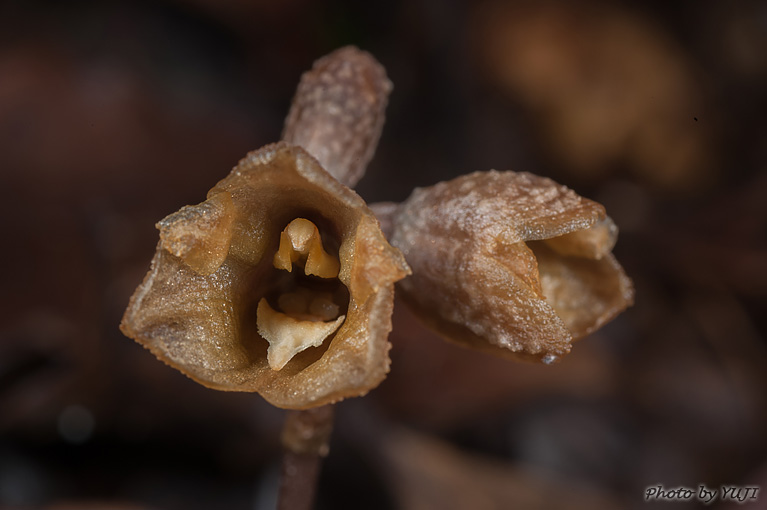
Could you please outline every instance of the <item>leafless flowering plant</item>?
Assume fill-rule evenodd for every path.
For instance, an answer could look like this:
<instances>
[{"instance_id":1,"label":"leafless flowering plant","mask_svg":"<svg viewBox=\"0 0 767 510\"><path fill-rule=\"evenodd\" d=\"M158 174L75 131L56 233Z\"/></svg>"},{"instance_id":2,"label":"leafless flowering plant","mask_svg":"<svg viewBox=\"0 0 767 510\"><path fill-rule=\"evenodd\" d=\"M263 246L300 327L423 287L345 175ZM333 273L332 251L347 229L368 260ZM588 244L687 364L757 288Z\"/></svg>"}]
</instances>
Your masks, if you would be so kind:
<instances>
[{"instance_id":1,"label":"leafless flowering plant","mask_svg":"<svg viewBox=\"0 0 767 510\"><path fill-rule=\"evenodd\" d=\"M507 171L477 172L415 191L405 202L368 205L351 189L362 176L378 142L391 85L382 66L370 55L348 46L323 57L302 77L280 141L250 153L196 205L184 207L159 222L160 240L148 274L132 296L120 329L150 350L155 356L203 385L220 390L257 392L275 406L302 411L288 415L283 436L287 468L281 496L282 509L310 505L319 456L326 454L334 401L366 394L384 379L389 369L388 342L395 291L426 324L451 341L504 357L551 363L570 351L573 340L593 332L632 303L632 284L611 253L618 231L603 207L544 177Z\"/></svg>"}]
</instances>

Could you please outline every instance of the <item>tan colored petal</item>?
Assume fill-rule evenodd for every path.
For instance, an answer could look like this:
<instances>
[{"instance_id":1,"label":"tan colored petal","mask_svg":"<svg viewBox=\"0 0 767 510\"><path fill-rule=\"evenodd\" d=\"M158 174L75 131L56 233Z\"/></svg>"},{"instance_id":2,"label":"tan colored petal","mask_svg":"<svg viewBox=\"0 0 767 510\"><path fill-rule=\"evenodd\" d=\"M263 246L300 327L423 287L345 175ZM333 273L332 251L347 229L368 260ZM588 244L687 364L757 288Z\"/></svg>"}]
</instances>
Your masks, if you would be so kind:
<instances>
[{"instance_id":1,"label":"tan colored petal","mask_svg":"<svg viewBox=\"0 0 767 510\"><path fill-rule=\"evenodd\" d=\"M210 199L226 192L232 199L233 217L228 255L215 272L202 274L160 244L146 278L132 298L121 325L123 332L148 348L158 357L200 383L217 390L256 391L275 406L297 409L311 407L366 393L383 379L389 368L387 335L391 328L393 284L409 272L403 256L386 241L375 218L362 199L323 170L316 160L300 148L280 142L251 153L209 192ZM345 299L337 313L347 316L341 326L317 347L310 347L296 354L278 372L269 367L267 359L268 342L257 331L257 305L262 298L278 300L278 294L289 291L298 273L274 269L273 258L279 246L280 234L294 218L306 218L318 227L327 251L337 254L341 268L330 293Z\"/></svg>"},{"instance_id":2,"label":"tan colored petal","mask_svg":"<svg viewBox=\"0 0 767 510\"><path fill-rule=\"evenodd\" d=\"M163 248L184 260L184 262L200 274L210 274L220 267L227 255L231 239L234 216L232 199L228 193L224 192L212 196L203 203L192 206L186 206L157 223L157 227L160 231L160 237Z\"/></svg>"},{"instance_id":3,"label":"tan colored petal","mask_svg":"<svg viewBox=\"0 0 767 510\"><path fill-rule=\"evenodd\" d=\"M541 359L547 356L560 356L569 352L572 338L563 321L543 298L537 278L537 265L532 252L522 242L505 247L503 258L496 258L499 254L483 253L469 242L457 244L453 239L432 237L428 241L430 250L414 250L408 256L408 262L413 269L413 275L398 285L404 300L427 325L448 339L492 354L519 359Z\"/></svg>"},{"instance_id":4,"label":"tan colored petal","mask_svg":"<svg viewBox=\"0 0 767 510\"><path fill-rule=\"evenodd\" d=\"M363 175L376 147L384 121L384 113L392 85L386 76L384 68L368 53L351 46L337 50L315 62L314 67L303 75L286 121L282 140L302 147L315 157L327 171L345 185L353 187Z\"/></svg>"},{"instance_id":5,"label":"tan colored petal","mask_svg":"<svg viewBox=\"0 0 767 510\"><path fill-rule=\"evenodd\" d=\"M595 331L633 303L633 285L612 253L606 253L601 259L558 255L544 243L530 243L538 263L541 285L547 301L562 319L575 340L581 338Z\"/></svg>"},{"instance_id":6,"label":"tan colored petal","mask_svg":"<svg viewBox=\"0 0 767 510\"><path fill-rule=\"evenodd\" d=\"M467 235L486 246L497 243L510 244L522 241L547 239L589 228L605 217L604 207L597 203L579 196L571 190L546 178L527 173L488 171L469 174L426 188L416 189L403 206L406 210L400 209L399 218L407 215L407 227L441 235Z\"/></svg>"},{"instance_id":7,"label":"tan colored petal","mask_svg":"<svg viewBox=\"0 0 767 510\"><path fill-rule=\"evenodd\" d=\"M561 255L566 256L584 257L594 259L600 259L611 252L617 240L618 228L610 217L606 216L589 228L573 232L544 240L545 244Z\"/></svg>"},{"instance_id":8,"label":"tan colored petal","mask_svg":"<svg viewBox=\"0 0 767 510\"><path fill-rule=\"evenodd\" d=\"M415 191L391 216L393 223L392 244L402 250L414 274L399 284L402 297L427 324L451 340L500 355L550 362L569 351L573 337L592 331L628 305L631 296L630 283L610 253L618 231L601 206L548 179L524 173L490 171L475 173ZM593 307L578 320L573 313L580 305ZM544 272L537 257L539 251L547 257ZM566 263L556 262L561 258L568 258Z\"/></svg>"}]
</instances>

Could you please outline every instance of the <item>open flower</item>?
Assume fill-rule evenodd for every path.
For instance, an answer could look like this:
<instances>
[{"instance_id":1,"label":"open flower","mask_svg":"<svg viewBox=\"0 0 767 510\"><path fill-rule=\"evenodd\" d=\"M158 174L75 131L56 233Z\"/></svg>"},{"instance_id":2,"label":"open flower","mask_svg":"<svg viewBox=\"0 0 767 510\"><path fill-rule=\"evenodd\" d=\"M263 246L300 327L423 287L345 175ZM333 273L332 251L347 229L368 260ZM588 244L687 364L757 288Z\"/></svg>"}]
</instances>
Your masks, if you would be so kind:
<instances>
[{"instance_id":1,"label":"open flower","mask_svg":"<svg viewBox=\"0 0 767 510\"><path fill-rule=\"evenodd\" d=\"M121 325L125 334L139 341L161 359L207 387L224 390L256 391L279 407L302 408L359 395L376 386L388 371L388 334L391 329L394 283L409 272L401 253L387 244L375 217L358 195L335 180L303 149L281 142L248 154L229 175L211 190L205 203L185 207L158 223L161 239L149 273L132 298Z\"/></svg>"},{"instance_id":2,"label":"open flower","mask_svg":"<svg viewBox=\"0 0 767 510\"><path fill-rule=\"evenodd\" d=\"M285 141L251 152L211 191L204 203L186 207L158 222L160 240L150 271L132 297L121 324L122 331L148 348L159 358L205 386L221 390L254 391L276 406L297 409L311 407L366 393L382 381L389 369L388 351L395 282L410 272L400 252L388 244L373 213L356 193L336 179L358 180L377 142L390 85L381 67L368 54L346 47L319 61L301 82L323 86L300 89L286 127ZM342 141L313 155L290 141L314 147L308 126L318 126ZM333 176L317 161L316 154L332 170ZM342 84L334 88L325 87L329 81Z\"/></svg>"},{"instance_id":3,"label":"open flower","mask_svg":"<svg viewBox=\"0 0 767 510\"><path fill-rule=\"evenodd\" d=\"M404 203L376 207L377 216L351 188L362 175L379 139L386 102L391 86L382 67L368 54L347 46L317 61L313 69L303 76L286 123L282 141L250 153L197 205L184 207L159 222L160 240L149 272L132 297L121 324L121 331L194 380L213 389L257 392L276 406L301 410L364 394L381 382L389 369L388 344L395 283L414 272L398 286L403 298L425 322L450 339L495 354L550 362L569 351L573 339L590 333L629 305L633 297L631 283L610 253L618 231L602 207L545 178L510 172L479 172L417 191ZM390 245L381 229L381 222L392 240Z\"/></svg>"}]
</instances>

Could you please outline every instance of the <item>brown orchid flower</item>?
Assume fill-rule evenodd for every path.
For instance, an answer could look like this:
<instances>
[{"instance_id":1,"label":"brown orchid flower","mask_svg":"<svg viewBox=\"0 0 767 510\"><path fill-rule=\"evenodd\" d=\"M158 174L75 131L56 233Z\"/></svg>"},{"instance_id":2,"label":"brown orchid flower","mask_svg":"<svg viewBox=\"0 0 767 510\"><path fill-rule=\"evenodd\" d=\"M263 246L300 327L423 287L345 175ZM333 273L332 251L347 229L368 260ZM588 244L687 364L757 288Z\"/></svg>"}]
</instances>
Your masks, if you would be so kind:
<instances>
[{"instance_id":1,"label":"brown orchid flower","mask_svg":"<svg viewBox=\"0 0 767 510\"><path fill-rule=\"evenodd\" d=\"M344 48L317 62L312 70L304 76L286 125L283 141L248 154L226 177L209 191L206 202L186 207L158 222L160 240L150 271L132 297L120 328L160 358L201 384L219 390L256 391L275 406L298 409L317 406L364 393L379 384L389 370L388 350L395 282L410 272L400 252L387 242L372 211L359 196L342 182L353 183L361 176L377 143L390 85L381 66L370 56L353 48Z\"/></svg>"},{"instance_id":2,"label":"brown orchid flower","mask_svg":"<svg viewBox=\"0 0 767 510\"><path fill-rule=\"evenodd\" d=\"M402 204L388 211L392 244L402 250L414 274L399 284L400 295L425 323L448 339L480 350L507 357L551 363L570 351L572 341L593 332L628 306L633 301L633 286L611 252L617 238L617 228L601 206L548 179L527 173L489 171L474 173L424 189L418 189Z\"/></svg>"},{"instance_id":3,"label":"brown orchid flower","mask_svg":"<svg viewBox=\"0 0 767 510\"><path fill-rule=\"evenodd\" d=\"M121 324L121 331L194 380L213 389L257 392L274 405L294 409L311 408L368 392L382 381L389 369L388 351L395 283L413 273L399 284L399 293L427 324L451 340L497 354L549 362L570 351L571 341L594 330L632 303L632 285L610 252L618 231L602 207L545 178L514 172L479 172L417 191L403 204L374 205L376 215L350 187L361 178L378 142L391 86L382 67L369 54L347 46L317 61L312 70L303 76L286 123L282 141L250 153L197 205L185 207L157 223L161 237L149 272L132 297ZM380 226L390 235L390 245Z\"/></svg>"}]
</instances>

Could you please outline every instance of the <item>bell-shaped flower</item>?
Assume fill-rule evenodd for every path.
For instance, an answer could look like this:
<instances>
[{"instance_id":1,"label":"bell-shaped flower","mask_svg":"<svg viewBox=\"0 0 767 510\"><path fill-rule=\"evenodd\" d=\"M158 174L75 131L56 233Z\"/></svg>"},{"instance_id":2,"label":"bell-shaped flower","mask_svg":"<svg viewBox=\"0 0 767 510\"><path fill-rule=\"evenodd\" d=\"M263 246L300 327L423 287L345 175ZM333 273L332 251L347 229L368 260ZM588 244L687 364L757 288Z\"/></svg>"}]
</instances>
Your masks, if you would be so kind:
<instances>
[{"instance_id":1,"label":"bell-shaped flower","mask_svg":"<svg viewBox=\"0 0 767 510\"><path fill-rule=\"evenodd\" d=\"M313 407L364 394L379 384L388 371L394 283L410 272L400 252L387 242L376 218L362 199L342 182L353 183L361 176L378 140L387 95L391 87L380 65L368 54L353 48L344 48L316 62L314 69L304 75L286 125L284 141L250 153L224 179L209 191L205 202L184 208L159 221L160 241L148 274L131 299L120 326L123 332L152 351L157 357L203 385L221 390L258 392L275 406L297 409Z\"/></svg>"},{"instance_id":2,"label":"bell-shaped flower","mask_svg":"<svg viewBox=\"0 0 767 510\"><path fill-rule=\"evenodd\" d=\"M549 179L526 173L488 171L470 174L415 191L404 203L385 211L392 244L402 250L414 274L398 285L402 297L425 323L451 341L492 353L513 358L551 362L570 351L572 341L592 332L630 305L633 299L633 286L611 252L617 237L617 229L600 204L584 198Z\"/></svg>"}]
</instances>

